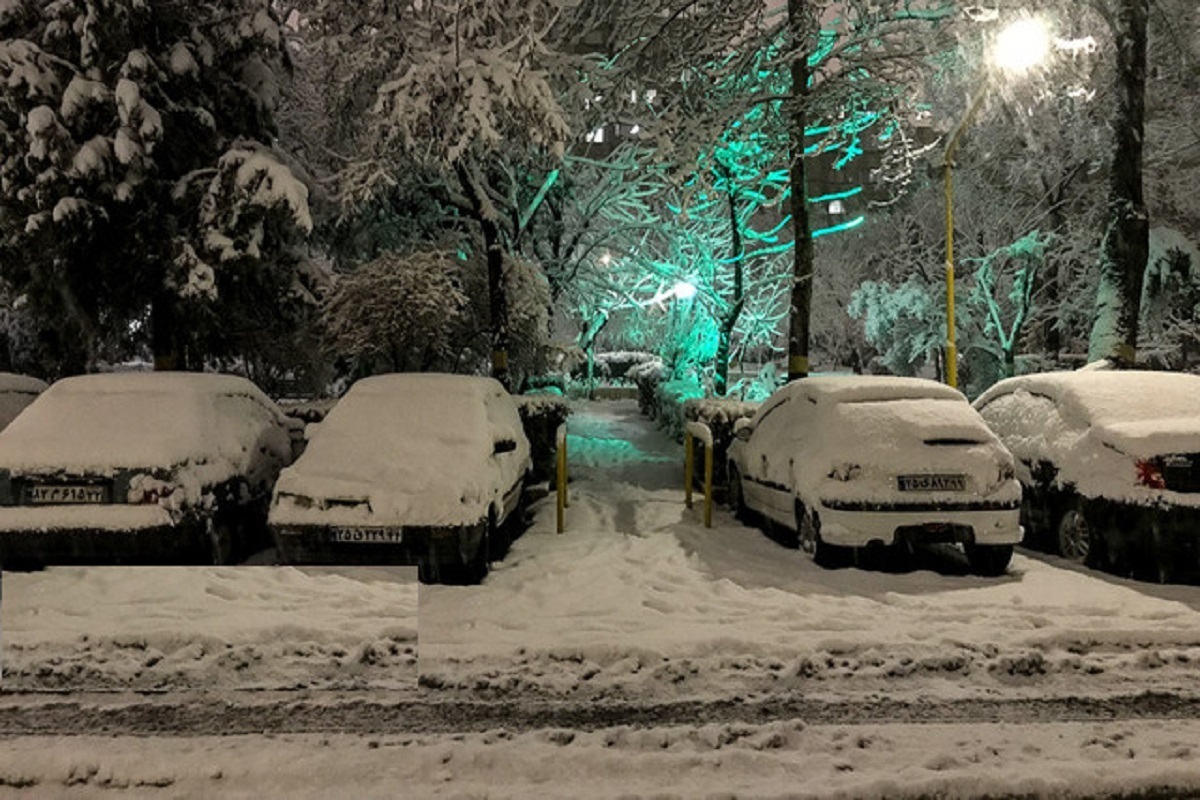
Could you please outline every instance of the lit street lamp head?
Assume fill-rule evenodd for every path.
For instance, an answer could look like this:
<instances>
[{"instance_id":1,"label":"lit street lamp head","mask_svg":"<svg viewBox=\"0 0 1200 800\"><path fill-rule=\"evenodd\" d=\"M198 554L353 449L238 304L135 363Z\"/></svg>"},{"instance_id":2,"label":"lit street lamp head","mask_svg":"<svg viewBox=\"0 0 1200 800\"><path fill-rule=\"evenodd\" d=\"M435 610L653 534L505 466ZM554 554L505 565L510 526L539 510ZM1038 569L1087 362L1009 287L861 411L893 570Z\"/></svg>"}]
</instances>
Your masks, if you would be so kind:
<instances>
[{"instance_id":1,"label":"lit street lamp head","mask_svg":"<svg viewBox=\"0 0 1200 800\"><path fill-rule=\"evenodd\" d=\"M1024 18L1009 25L997 35L992 55L995 64L1008 72L1021 73L1042 62L1050 50L1050 35L1046 22L1035 18Z\"/></svg>"}]
</instances>

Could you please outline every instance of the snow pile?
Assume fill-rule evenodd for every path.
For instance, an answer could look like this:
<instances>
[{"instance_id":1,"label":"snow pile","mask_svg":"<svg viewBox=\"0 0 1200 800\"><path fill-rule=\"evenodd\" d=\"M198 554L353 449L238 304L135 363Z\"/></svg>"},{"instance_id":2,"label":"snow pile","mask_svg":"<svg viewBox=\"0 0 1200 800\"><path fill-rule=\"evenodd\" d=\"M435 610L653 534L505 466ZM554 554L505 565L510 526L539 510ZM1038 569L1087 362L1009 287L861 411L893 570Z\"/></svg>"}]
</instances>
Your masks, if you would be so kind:
<instances>
[{"instance_id":1,"label":"snow pile","mask_svg":"<svg viewBox=\"0 0 1200 800\"><path fill-rule=\"evenodd\" d=\"M3 677L5 688L72 686L77 689L188 687L276 688L370 684L411 688L416 678L417 586L414 568L298 569L280 567L144 568L56 568L34 573L5 573L0 621L3 632Z\"/></svg>"}]
</instances>

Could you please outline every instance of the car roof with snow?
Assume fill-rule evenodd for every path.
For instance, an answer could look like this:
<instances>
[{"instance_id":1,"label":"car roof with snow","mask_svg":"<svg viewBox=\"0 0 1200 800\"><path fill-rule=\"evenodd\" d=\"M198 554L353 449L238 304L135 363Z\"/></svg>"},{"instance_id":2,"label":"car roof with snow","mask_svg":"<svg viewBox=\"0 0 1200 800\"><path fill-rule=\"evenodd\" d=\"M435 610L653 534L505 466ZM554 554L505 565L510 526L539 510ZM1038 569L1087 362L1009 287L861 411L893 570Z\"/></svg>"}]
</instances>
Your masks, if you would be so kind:
<instances>
[{"instance_id":1,"label":"car roof with snow","mask_svg":"<svg viewBox=\"0 0 1200 800\"><path fill-rule=\"evenodd\" d=\"M169 466L226 452L231 460L239 463L249 457L244 446L255 438L264 423L282 424L282 414L258 387L245 378L225 374L157 372L91 374L65 378L51 385L0 434L0 467L15 469L61 468L91 470L138 466ZM222 404L218 398L246 398L250 406L239 406L237 400Z\"/></svg>"},{"instance_id":2,"label":"car roof with snow","mask_svg":"<svg viewBox=\"0 0 1200 800\"><path fill-rule=\"evenodd\" d=\"M1047 372L1009 378L992 386L975 401L976 408L981 408L1000 396L1023 390L1034 395L1042 395L1056 401L1065 414L1099 424L1139 418L1154 419L1200 416L1200 376L1162 371L1122 370L1079 370Z\"/></svg>"},{"instance_id":3,"label":"car roof with snow","mask_svg":"<svg viewBox=\"0 0 1200 800\"><path fill-rule=\"evenodd\" d=\"M498 381L491 377L437 373L393 373L368 377L358 380L350 389L357 394L382 394L391 395L402 394L409 397L424 397L441 398L448 392L459 394L469 393L481 397L491 394L504 393L504 388Z\"/></svg>"},{"instance_id":4,"label":"car roof with snow","mask_svg":"<svg viewBox=\"0 0 1200 800\"><path fill-rule=\"evenodd\" d=\"M781 397L806 397L819 404L920 399L936 399L965 401L965 397L958 391L946 385L927 379L892 376L868 375L829 375L808 377L788 383L777 392Z\"/></svg>"},{"instance_id":5,"label":"car roof with snow","mask_svg":"<svg viewBox=\"0 0 1200 800\"><path fill-rule=\"evenodd\" d=\"M509 438L518 439L521 432L515 404L498 380L489 377L433 373L396 373L369 377L358 380L333 408L317 430L310 446L323 452L335 431L338 438L355 439L370 438L398 453L407 450L417 441L437 441L446 446L469 446L490 454L497 427ZM509 419L495 419L488 413L496 407L489 399L497 400L508 397L511 414Z\"/></svg>"},{"instance_id":6,"label":"car roof with snow","mask_svg":"<svg viewBox=\"0 0 1200 800\"><path fill-rule=\"evenodd\" d=\"M0 372L0 393L37 394L47 389L47 384L39 379L24 375L6 372Z\"/></svg>"}]
</instances>

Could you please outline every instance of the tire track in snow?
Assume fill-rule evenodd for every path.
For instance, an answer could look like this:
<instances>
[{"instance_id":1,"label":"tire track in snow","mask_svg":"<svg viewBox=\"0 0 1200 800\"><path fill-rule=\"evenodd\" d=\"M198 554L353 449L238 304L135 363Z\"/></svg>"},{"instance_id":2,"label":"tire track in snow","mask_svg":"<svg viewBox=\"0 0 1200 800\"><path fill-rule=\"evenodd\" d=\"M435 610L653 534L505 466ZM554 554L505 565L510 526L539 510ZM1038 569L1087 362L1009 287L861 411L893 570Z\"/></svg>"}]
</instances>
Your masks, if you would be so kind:
<instances>
[{"instance_id":1,"label":"tire track in snow","mask_svg":"<svg viewBox=\"0 0 1200 800\"><path fill-rule=\"evenodd\" d=\"M1200 720L1200 697L1148 692L1100 698L1080 697L898 701L881 698L847 702L831 702L795 697L746 702L735 699L686 701L657 704L486 702L368 699L347 695L300 700L287 698L241 703L231 701L229 692L213 698L192 695L131 702L100 697L57 702L15 703L0 706L0 737L97 735L116 736L188 736L326 733L466 733L499 730L522 732L549 729L598 730L627 727L640 729L737 723L757 725L796 719L810 725L841 725L886 723L1001 724L1135 720Z\"/></svg>"}]
</instances>

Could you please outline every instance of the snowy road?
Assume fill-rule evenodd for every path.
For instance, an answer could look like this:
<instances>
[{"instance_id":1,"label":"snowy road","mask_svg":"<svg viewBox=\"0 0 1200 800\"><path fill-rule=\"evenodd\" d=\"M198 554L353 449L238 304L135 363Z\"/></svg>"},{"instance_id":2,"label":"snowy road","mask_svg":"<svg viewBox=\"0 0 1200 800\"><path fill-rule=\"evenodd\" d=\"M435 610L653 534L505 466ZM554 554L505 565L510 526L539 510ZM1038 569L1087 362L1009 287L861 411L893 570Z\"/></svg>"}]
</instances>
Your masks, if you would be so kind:
<instances>
[{"instance_id":1,"label":"snowy road","mask_svg":"<svg viewBox=\"0 0 1200 800\"><path fill-rule=\"evenodd\" d=\"M824 570L717 509L711 530L682 501L680 447L654 431L630 403L580 404L570 423L573 482L566 534L555 535L553 502L541 501L532 527L481 587L419 587L393 570L329 572L268 568L193 570L164 580L162 571L127 581L97 570L6 575L3 595L4 681L0 702L0 794L86 796L102 788L155 796L531 796L905 796L1003 794L1075 796L1200 792L1200 588L1147 586L1020 554L1000 580L971 576L952 552L928 553L907 571Z\"/></svg>"}]
</instances>

